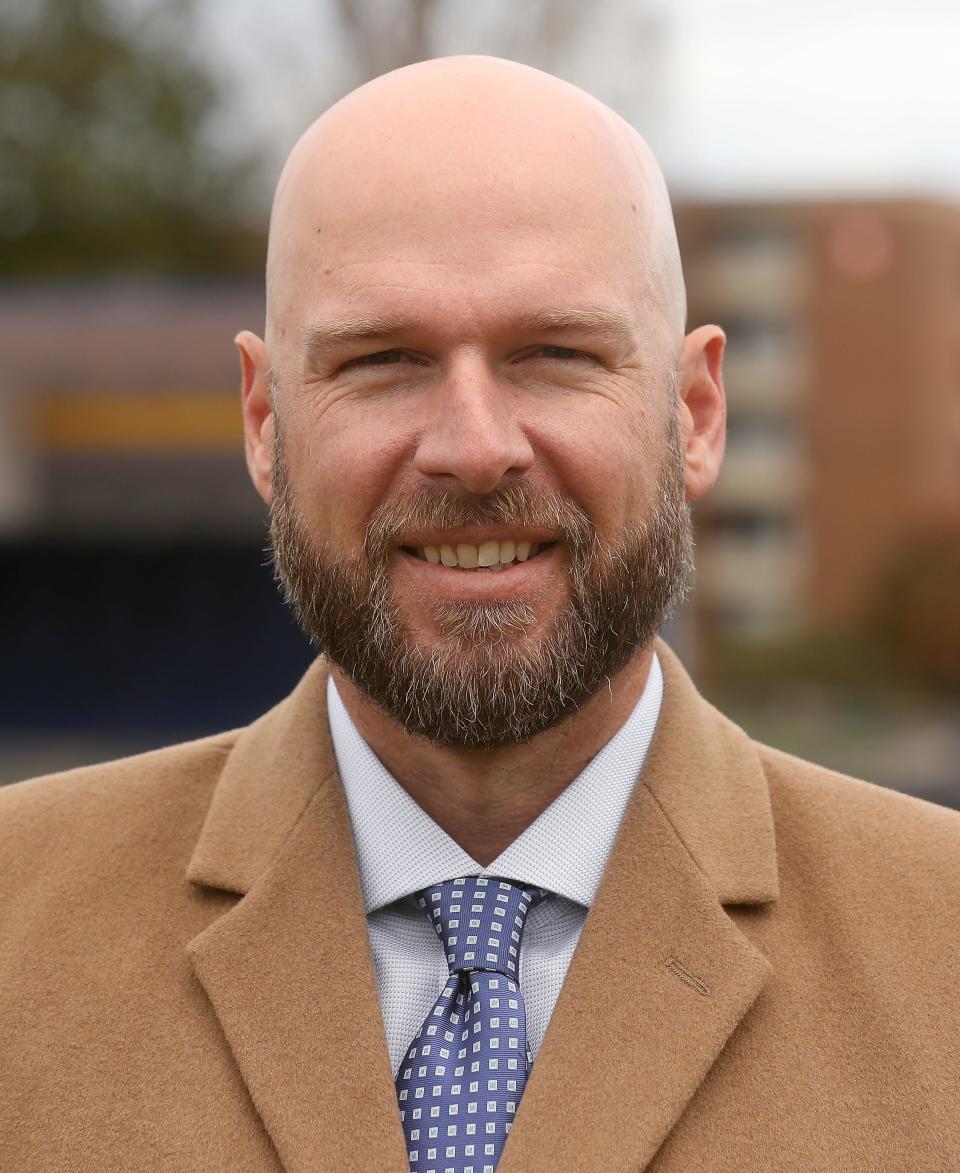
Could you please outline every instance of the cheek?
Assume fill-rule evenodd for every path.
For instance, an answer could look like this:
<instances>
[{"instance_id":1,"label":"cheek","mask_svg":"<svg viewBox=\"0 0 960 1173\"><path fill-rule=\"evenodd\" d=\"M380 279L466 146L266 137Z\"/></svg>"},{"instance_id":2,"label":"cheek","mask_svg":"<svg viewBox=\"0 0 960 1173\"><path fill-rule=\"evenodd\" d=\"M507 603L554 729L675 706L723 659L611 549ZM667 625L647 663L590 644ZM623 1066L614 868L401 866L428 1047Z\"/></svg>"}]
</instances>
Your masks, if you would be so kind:
<instances>
[{"instance_id":1,"label":"cheek","mask_svg":"<svg viewBox=\"0 0 960 1173\"><path fill-rule=\"evenodd\" d=\"M405 450L406 438L397 435L381 417L378 421L360 410L328 412L321 420L301 419L295 466L293 455L289 460L296 499L309 529L316 537L336 535L338 545L359 546L371 515L388 495Z\"/></svg>"},{"instance_id":2,"label":"cheek","mask_svg":"<svg viewBox=\"0 0 960 1173\"><path fill-rule=\"evenodd\" d=\"M603 535L609 536L618 533L635 508L642 495L645 441L638 420L627 418L622 411L579 412L577 418L542 433L543 449L560 490L575 501L587 514Z\"/></svg>"}]
</instances>

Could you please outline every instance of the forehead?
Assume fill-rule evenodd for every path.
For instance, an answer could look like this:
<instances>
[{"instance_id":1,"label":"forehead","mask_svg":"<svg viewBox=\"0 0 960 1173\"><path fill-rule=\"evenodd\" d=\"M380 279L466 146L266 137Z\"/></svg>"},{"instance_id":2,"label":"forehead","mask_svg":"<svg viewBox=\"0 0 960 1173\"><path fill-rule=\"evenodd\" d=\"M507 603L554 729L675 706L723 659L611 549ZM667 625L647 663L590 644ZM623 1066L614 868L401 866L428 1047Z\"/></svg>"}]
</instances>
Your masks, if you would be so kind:
<instances>
[{"instance_id":1,"label":"forehead","mask_svg":"<svg viewBox=\"0 0 960 1173\"><path fill-rule=\"evenodd\" d=\"M553 210L542 203L527 217L516 214L516 207L464 208L462 215L425 208L422 200L416 210L391 215L332 217L291 253L290 266L277 276L273 312L282 314L288 326L305 323L318 315L344 314L427 322L447 321L452 328L526 320L560 307L597 309L613 314L642 316L648 305L642 251L606 231L599 220L577 225L567 208Z\"/></svg>"}]
</instances>

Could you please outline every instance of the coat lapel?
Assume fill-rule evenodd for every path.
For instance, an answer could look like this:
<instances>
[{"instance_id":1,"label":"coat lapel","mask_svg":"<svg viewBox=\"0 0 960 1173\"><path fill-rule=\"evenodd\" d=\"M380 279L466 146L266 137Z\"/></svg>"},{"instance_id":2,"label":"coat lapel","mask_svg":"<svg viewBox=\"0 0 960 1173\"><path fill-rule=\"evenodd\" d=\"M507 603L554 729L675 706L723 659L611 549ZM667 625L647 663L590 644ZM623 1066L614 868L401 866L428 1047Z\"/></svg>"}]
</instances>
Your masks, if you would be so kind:
<instances>
[{"instance_id":1,"label":"coat lapel","mask_svg":"<svg viewBox=\"0 0 960 1173\"><path fill-rule=\"evenodd\" d=\"M197 977L205 989L246 1086L285 1168L295 1173L327 1169L404 1173L408 1168L375 981L348 816L330 748L325 707L325 670L317 663L290 698L242 734L227 762L187 875L195 882L236 892L244 898L190 943L187 951Z\"/></svg>"},{"instance_id":2,"label":"coat lapel","mask_svg":"<svg viewBox=\"0 0 960 1173\"><path fill-rule=\"evenodd\" d=\"M766 982L771 966L726 914L722 903L761 904L777 898L777 881L772 819L766 782L750 740L701 699L668 648L658 646L665 677L664 704L646 766L633 795L520 1106L498 1173L553 1173L556 1169L602 1170L606 1173L633 1173L647 1166Z\"/></svg>"},{"instance_id":3,"label":"coat lapel","mask_svg":"<svg viewBox=\"0 0 960 1173\"><path fill-rule=\"evenodd\" d=\"M497 1173L554 1173L558 1168L633 1173L648 1165L767 981L770 965L728 917L723 904L765 904L777 897L776 857L767 783L750 739L702 700L671 652L660 643L666 690L658 727L525 1092ZM237 893L243 899L190 943L188 952L252 1098L285 1168L294 1172L329 1168L351 1173L407 1173L408 1168L373 970L349 819L330 744L325 703L326 670L319 661L288 699L241 734L225 766L187 874L193 882Z\"/></svg>"}]
</instances>

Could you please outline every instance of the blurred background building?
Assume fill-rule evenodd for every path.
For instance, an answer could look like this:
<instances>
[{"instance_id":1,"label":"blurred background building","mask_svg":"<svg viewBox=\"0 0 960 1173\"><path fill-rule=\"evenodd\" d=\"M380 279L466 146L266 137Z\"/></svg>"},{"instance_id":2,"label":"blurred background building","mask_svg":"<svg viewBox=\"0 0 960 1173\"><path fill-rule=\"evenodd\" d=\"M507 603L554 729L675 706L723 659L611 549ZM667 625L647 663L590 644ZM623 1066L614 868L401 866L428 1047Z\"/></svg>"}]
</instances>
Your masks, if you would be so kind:
<instances>
[{"instance_id":1,"label":"blurred background building","mask_svg":"<svg viewBox=\"0 0 960 1173\"><path fill-rule=\"evenodd\" d=\"M856 625L868 619L881 579L921 531L948 530L960 521L960 207L926 201L860 200L790 203L684 205L677 209L692 320L722 322L728 338L725 369L728 398L727 451L719 483L700 508L702 586L697 607L705 638L783 636L816 624Z\"/></svg>"},{"instance_id":2,"label":"blurred background building","mask_svg":"<svg viewBox=\"0 0 960 1173\"><path fill-rule=\"evenodd\" d=\"M735 55L769 69L769 43L820 23L836 35L808 44L807 64L823 63L852 36L892 32L876 15L852 29L825 10L800 27L755 5L736 42L696 0L671 6L610 0L591 9L565 0L472 6L453 0L292 0L267 17L247 1L160 5L147 0L50 0L0 16L0 486L0 783L246 722L289 690L311 655L279 600L265 556L265 517L244 470L234 333L263 324L262 258L269 187L296 133L339 92L395 65L450 51L495 52L553 70L595 92L642 128L668 166L688 284L691 325L716 320L727 330L728 453L718 487L697 511L698 588L669 632L706 693L757 737L843 770L960 806L960 178L906 157L897 169L851 150L852 170L810 178L811 161L832 151L806 92L807 135L762 169L764 114L754 106L752 123L691 127L692 112L729 92ZM770 103L799 64L782 51ZM832 96L838 123L848 115L842 91Z\"/></svg>"}]
</instances>

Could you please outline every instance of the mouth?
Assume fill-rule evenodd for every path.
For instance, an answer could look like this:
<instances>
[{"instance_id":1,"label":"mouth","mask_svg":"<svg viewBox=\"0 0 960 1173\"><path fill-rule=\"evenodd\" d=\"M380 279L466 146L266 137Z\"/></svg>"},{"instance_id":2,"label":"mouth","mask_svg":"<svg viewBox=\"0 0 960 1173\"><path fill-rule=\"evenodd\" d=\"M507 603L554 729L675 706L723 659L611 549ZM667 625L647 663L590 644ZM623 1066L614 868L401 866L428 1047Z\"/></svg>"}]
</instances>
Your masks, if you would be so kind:
<instances>
[{"instance_id":1,"label":"mouth","mask_svg":"<svg viewBox=\"0 0 960 1173\"><path fill-rule=\"evenodd\" d=\"M502 540L490 539L478 544L459 542L428 544L420 546L400 546L401 552L420 561L433 565L475 573L503 572L509 569L534 560L558 544L554 541L536 542L521 538L507 538Z\"/></svg>"}]
</instances>

